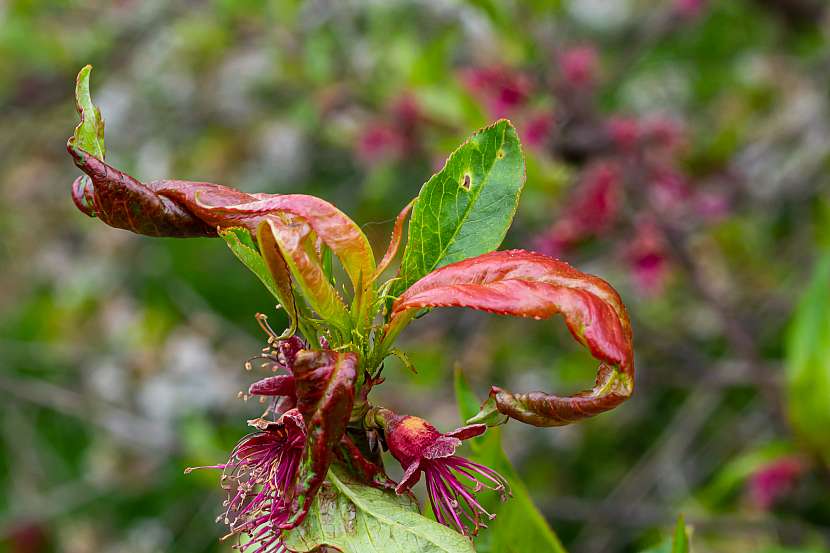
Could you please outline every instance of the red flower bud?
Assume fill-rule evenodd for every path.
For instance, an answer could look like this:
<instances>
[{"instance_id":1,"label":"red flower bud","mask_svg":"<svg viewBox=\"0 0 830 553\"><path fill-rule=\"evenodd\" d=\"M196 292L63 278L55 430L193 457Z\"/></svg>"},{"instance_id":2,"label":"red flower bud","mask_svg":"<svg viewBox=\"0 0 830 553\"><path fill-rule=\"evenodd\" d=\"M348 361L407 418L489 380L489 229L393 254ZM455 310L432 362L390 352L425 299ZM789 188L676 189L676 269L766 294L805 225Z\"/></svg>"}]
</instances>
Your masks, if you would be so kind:
<instances>
[{"instance_id":1,"label":"red flower bud","mask_svg":"<svg viewBox=\"0 0 830 553\"><path fill-rule=\"evenodd\" d=\"M482 434L486 431L486 425L480 424L465 426L443 435L426 420L412 416L402 416L382 409L387 444L390 452L406 471L395 491L400 494L410 489L420 478L422 471L425 476L431 505L436 518L440 523L454 527L464 535L475 535L480 527L487 527L480 518L494 519L494 515L485 510L474 496L484 488L498 492L504 501L509 494L509 487L505 479L492 469L454 454L462 441Z\"/></svg>"}]
</instances>

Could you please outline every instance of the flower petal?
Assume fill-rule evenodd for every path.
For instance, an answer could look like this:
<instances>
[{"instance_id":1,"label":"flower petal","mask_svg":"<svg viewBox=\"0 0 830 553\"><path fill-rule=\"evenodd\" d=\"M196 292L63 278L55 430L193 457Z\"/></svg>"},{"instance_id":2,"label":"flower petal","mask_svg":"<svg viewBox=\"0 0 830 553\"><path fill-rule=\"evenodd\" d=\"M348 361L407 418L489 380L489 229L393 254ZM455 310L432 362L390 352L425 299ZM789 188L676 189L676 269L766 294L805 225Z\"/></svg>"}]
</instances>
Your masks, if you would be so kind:
<instances>
[{"instance_id":1,"label":"flower petal","mask_svg":"<svg viewBox=\"0 0 830 553\"><path fill-rule=\"evenodd\" d=\"M417 483L420 478L421 468L421 460L417 460L410 464L407 468L400 482L395 489L396 493L400 495L404 493Z\"/></svg>"},{"instance_id":2,"label":"flower petal","mask_svg":"<svg viewBox=\"0 0 830 553\"><path fill-rule=\"evenodd\" d=\"M483 434L487 428L487 424L471 424L452 431L445 434L447 436L456 438L463 441Z\"/></svg>"},{"instance_id":3,"label":"flower petal","mask_svg":"<svg viewBox=\"0 0 830 553\"><path fill-rule=\"evenodd\" d=\"M422 450L422 458L427 459L437 459L452 456L461 444L461 440L458 438L442 435Z\"/></svg>"}]
</instances>

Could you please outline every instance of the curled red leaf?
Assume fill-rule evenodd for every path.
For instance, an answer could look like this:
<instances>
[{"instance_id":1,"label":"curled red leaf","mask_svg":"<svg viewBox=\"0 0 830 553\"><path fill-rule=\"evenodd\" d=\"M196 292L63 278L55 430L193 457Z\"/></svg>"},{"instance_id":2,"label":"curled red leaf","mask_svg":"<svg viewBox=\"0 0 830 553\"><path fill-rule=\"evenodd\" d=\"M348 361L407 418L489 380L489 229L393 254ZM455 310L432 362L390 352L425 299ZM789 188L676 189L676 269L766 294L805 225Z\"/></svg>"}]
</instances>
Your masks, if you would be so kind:
<instances>
[{"instance_id":1,"label":"curled red leaf","mask_svg":"<svg viewBox=\"0 0 830 553\"><path fill-rule=\"evenodd\" d=\"M581 272L565 263L540 254L521 250L494 252L452 264L432 272L415 283L394 302L387 335L393 338L419 309L437 307L466 307L499 314L544 319L560 313L574 338L588 349L601 363L595 388L566 397L539 392L516 394L495 387L491 391L490 400L502 414L536 426L555 426L562 425L609 410L628 398L633 390L634 371L631 327L624 305L615 290L604 280Z\"/></svg>"},{"instance_id":2,"label":"curled red leaf","mask_svg":"<svg viewBox=\"0 0 830 553\"><path fill-rule=\"evenodd\" d=\"M342 353L329 350L317 351L304 350L298 353L293 369L298 408L306 423L308 438L295 491L295 504L291 515L282 528L293 528L303 521L317 492L323 483L329 468L335 456L335 450L343 437L350 417L354 399L354 385L358 360L354 353Z\"/></svg>"}]
</instances>

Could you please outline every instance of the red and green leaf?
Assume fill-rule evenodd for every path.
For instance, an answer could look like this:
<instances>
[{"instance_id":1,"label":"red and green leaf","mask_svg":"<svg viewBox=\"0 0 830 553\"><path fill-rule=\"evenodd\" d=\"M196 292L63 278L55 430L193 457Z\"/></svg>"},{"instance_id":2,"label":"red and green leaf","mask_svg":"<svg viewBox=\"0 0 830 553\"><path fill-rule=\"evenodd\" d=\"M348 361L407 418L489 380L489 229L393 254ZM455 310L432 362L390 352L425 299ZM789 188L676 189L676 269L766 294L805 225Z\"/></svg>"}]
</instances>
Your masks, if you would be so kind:
<instances>
[{"instance_id":1,"label":"red and green leaf","mask_svg":"<svg viewBox=\"0 0 830 553\"><path fill-rule=\"evenodd\" d=\"M300 218L307 222L316 235L325 243L340 260L356 292L375 271L374 255L368 240L358 225L341 211L328 202L313 196L298 194L288 195L261 195L256 202L241 202L237 205L215 205L203 198L197 198L215 216L219 216L224 222L235 221L239 224L248 221L259 221L265 216L276 213L286 213Z\"/></svg>"},{"instance_id":2,"label":"red and green leaf","mask_svg":"<svg viewBox=\"0 0 830 553\"><path fill-rule=\"evenodd\" d=\"M298 355L293 368L294 384L297 396L297 406L304 418L308 433L308 439L295 491L295 505L292 516L285 524L285 528L292 528L301 523L305 517L317 492L323 483L329 468L335 456L335 450L343 437L350 417L354 399L354 388L358 359L354 353L340 353L329 350L319 351L302 350Z\"/></svg>"},{"instance_id":3,"label":"red and green leaf","mask_svg":"<svg viewBox=\"0 0 830 553\"><path fill-rule=\"evenodd\" d=\"M542 319L561 313L573 337L588 349L601 362L595 387L567 398L541 392L517 394L494 387L482 413L494 408L504 415L538 426L554 426L567 424L611 409L629 397L633 389L634 370L631 328L626 311L616 291L602 279L580 272L566 263L538 254L521 250L490 253L449 265L427 275L414 284L394 302L386 340L392 340L420 309L438 307L466 307L499 314Z\"/></svg>"},{"instance_id":4,"label":"red and green leaf","mask_svg":"<svg viewBox=\"0 0 830 553\"><path fill-rule=\"evenodd\" d=\"M351 324L348 311L343 301L325 273L316 245L316 235L305 220L299 219L287 221L276 215L271 215L262 223L270 228L270 236L279 247L279 251L293 279L309 306L325 321L337 327L344 336L348 336Z\"/></svg>"},{"instance_id":5,"label":"red and green leaf","mask_svg":"<svg viewBox=\"0 0 830 553\"><path fill-rule=\"evenodd\" d=\"M393 230L388 247L382 259L378 264L376 269L369 281L370 284L377 280L381 275L389 266L397 254L402 240L404 222L415 204L417 198L410 201L401 211L397 217L394 224Z\"/></svg>"}]
</instances>

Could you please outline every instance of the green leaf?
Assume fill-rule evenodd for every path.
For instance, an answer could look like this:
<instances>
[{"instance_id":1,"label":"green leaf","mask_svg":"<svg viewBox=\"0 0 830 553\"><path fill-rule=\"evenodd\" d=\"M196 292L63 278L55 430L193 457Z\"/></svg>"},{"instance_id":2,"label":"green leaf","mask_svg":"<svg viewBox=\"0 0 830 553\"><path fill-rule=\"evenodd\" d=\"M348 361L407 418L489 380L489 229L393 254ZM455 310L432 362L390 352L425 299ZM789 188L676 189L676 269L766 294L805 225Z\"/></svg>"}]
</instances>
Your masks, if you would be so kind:
<instances>
[{"instance_id":1,"label":"green leaf","mask_svg":"<svg viewBox=\"0 0 830 553\"><path fill-rule=\"evenodd\" d=\"M224 240L234 254L246 267L254 273L279 302L288 315L293 330L297 315L294 300L290 288L290 282L279 285L274 279L266 261L261 255L249 231L244 228L234 227L219 230L218 233Z\"/></svg>"},{"instance_id":2,"label":"green leaf","mask_svg":"<svg viewBox=\"0 0 830 553\"><path fill-rule=\"evenodd\" d=\"M787 364L786 368L787 390L787 405L790 421L800 439L823 458L830 465L830 434L827 430L830 425L830 342L830 252L825 252L819 260L814 270L812 281L803 294L794 316L787 341Z\"/></svg>"},{"instance_id":3,"label":"green leaf","mask_svg":"<svg viewBox=\"0 0 830 553\"><path fill-rule=\"evenodd\" d=\"M672 538L667 538L657 545L641 552L642 553L690 553L689 531L685 523L682 513L678 518L675 527Z\"/></svg>"},{"instance_id":4,"label":"green leaf","mask_svg":"<svg viewBox=\"0 0 830 553\"><path fill-rule=\"evenodd\" d=\"M358 483L339 467L333 466L329 472L326 482L317 495L303 524L286 534L285 542L289 549L300 553L311 552L323 544L347 553L476 553L470 540L453 530L419 515L416 503L407 496L402 496Z\"/></svg>"},{"instance_id":5,"label":"green leaf","mask_svg":"<svg viewBox=\"0 0 830 553\"><path fill-rule=\"evenodd\" d=\"M92 155L100 160L104 160L105 155L104 136L104 122L99 109L92 102L90 91L89 81L92 65L87 65L78 73L75 92L77 109L80 116L80 122L75 129L73 136L70 140L74 145Z\"/></svg>"},{"instance_id":6,"label":"green leaf","mask_svg":"<svg viewBox=\"0 0 830 553\"><path fill-rule=\"evenodd\" d=\"M416 281L436 268L495 250L499 247L514 217L525 180L524 160L516 131L508 120L501 120L479 131L450 155L443 169L424 184L414 205L408 231L408 240L401 264L400 279L393 287L392 295L398 295Z\"/></svg>"},{"instance_id":7,"label":"green leaf","mask_svg":"<svg viewBox=\"0 0 830 553\"><path fill-rule=\"evenodd\" d=\"M539 510L534 504L526 487L502 448L500 428L490 428L483 436L468 441L472 450L471 459L495 470L507 479L511 486L512 498L502 504L497 497L481 496L485 508L497 516L476 539L476 550L480 553L522 553L530 551L534 553L565 553L565 549ZM455 394L462 420L467 420L479 411L479 400L467 383L461 371L456 367L455 378Z\"/></svg>"},{"instance_id":8,"label":"green leaf","mask_svg":"<svg viewBox=\"0 0 830 553\"><path fill-rule=\"evenodd\" d=\"M689 553L689 539L683 515L682 514L678 517L675 529L673 539L671 553Z\"/></svg>"}]
</instances>

